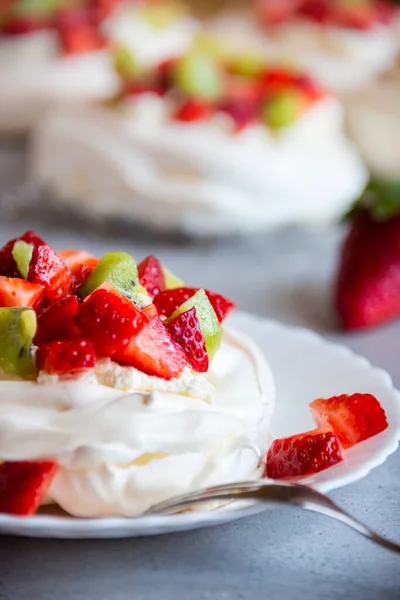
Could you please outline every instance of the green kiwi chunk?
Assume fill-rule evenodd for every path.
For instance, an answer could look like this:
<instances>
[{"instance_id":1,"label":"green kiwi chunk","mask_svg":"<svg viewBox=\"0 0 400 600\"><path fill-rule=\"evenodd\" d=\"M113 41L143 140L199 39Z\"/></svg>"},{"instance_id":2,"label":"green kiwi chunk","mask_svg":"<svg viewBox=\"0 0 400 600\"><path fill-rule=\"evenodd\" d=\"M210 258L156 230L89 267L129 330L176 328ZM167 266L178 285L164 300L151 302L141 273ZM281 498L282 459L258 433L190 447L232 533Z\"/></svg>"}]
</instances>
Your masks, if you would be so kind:
<instances>
[{"instance_id":1,"label":"green kiwi chunk","mask_svg":"<svg viewBox=\"0 0 400 600\"><path fill-rule=\"evenodd\" d=\"M12 252L13 257L17 265L19 271L24 279L28 279L29 267L34 247L33 244L20 240L15 243Z\"/></svg>"},{"instance_id":2,"label":"green kiwi chunk","mask_svg":"<svg viewBox=\"0 0 400 600\"><path fill-rule=\"evenodd\" d=\"M0 308L0 371L9 378L19 378L31 380L36 378L36 370L35 361L32 348L32 342L36 332L36 314L32 309L20 308Z\"/></svg>"}]
</instances>

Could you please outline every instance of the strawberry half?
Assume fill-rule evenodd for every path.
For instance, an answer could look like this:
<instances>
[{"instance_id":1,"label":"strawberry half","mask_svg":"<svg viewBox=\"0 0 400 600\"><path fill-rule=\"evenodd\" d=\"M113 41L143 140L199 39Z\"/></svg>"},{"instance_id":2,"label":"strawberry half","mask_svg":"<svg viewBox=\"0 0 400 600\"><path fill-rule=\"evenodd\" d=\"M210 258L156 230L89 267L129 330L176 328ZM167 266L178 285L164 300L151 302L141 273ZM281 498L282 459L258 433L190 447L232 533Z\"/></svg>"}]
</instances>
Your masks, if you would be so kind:
<instances>
[{"instance_id":1,"label":"strawberry half","mask_svg":"<svg viewBox=\"0 0 400 600\"><path fill-rule=\"evenodd\" d=\"M39 309L44 297L44 288L42 285L35 283L31 283L23 279L0 276L0 307L31 307L37 310Z\"/></svg>"},{"instance_id":2,"label":"strawberry half","mask_svg":"<svg viewBox=\"0 0 400 600\"><path fill-rule=\"evenodd\" d=\"M141 310L134 304L125 298L107 290L100 288L91 293L80 306L76 317L75 322L82 334L91 340L98 356L109 357L128 344L132 337L138 334L148 320Z\"/></svg>"},{"instance_id":3,"label":"strawberry half","mask_svg":"<svg viewBox=\"0 0 400 600\"><path fill-rule=\"evenodd\" d=\"M206 102L199 99L189 98L182 103L175 112L174 117L176 120L184 122L192 122L201 121L209 118L212 113L212 108L210 104Z\"/></svg>"},{"instance_id":4,"label":"strawberry half","mask_svg":"<svg viewBox=\"0 0 400 600\"><path fill-rule=\"evenodd\" d=\"M82 372L94 368L95 364L96 356L94 348L91 341L84 338L74 338L72 339L60 340L51 342L40 346L36 355L36 360L38 371L44 371L50 374L72 374Z\"/></svg>"},{"instance_id":5,"label":"strawberry half","mask_svg":"<svg viewBox=\"0 0 400 600\"><path fill-rule=\"evenodd\" d=\"M168 380L178 376L186 365L188 364L188 360L180 346L175 343L158 317L155 317L145 325L139 333L130 341L128 345L112 357L117 363L126 366L132 366L149 375L161 377Z\"/></svg>"},{"instance_id":6,"label":"strawberry half","mask_svg":"<svg viewBox=\"0 0 400 600\"><path fill-rule=\"evenodd\" d=\"M40 461L36 462L4 462L0 464L0 513L28 516L32 515L36 512L58 469L58 465L52 461Z\"/></svg>"},{"instance_id":7,"label":"strawberry half","mask_svg":"<svg viewBox=\"0 0 400 600\"><path fill-rule=\"evenodd\" d=\"M41 284L45 287L44 298L50 303L55 302L65 297L70 293L73 283L74 278L72 273L65 263L51 247L44 243L43 244L34 246L31 260L29 264L28 281Z\"/></svg>"},{"instance_id":8,"label":"strawberry half","mask_svg":"<svg viewBox=\"0 0 400 600\"><path fill-rule=\"evenodd\" d=\"M191 309L179 315L167 324L166 327L172 338L183 350L193 369L198 372L207 372L209 365L209 359L206 348L204 336L200 328L200 325L196 315L196 308L192 307Z\"/></svg>"},{"instance_id":9,"label":"strawberry half","mask_svg":"<svg viewBox=\"0 0 400 600\"><path fill-rule=\"evenodd\" d=\"M344 449L348 448L379 433L387 428L388 424L385 413L378 400L372 394L362 394L358 393L351 395L343 395L326 399L317 399L310 404L311 411L314 421L318 427L330 427L335 433Z\"/></svg>"},{"instance_id":10,"label":"strawberry half","mask_svg":"<svg viewBox=\"0 0 400 600\"><path fill-rule=\"evenodd\" d=\"M157 258L153 256L147 256L138 266L138 271L140 283L147 291L152 299L161 291L165 290L165 276L161 264Z\"/></svg>"},{"instance_id":11,"label":"strawberry half","mask_svg":"<svg viewBox=\"0 0 400 600\"><path fill-rule=\"evenodd\" d=\"M288 477L304 476L318 472L342 461L342 456L337 436L329 429L318 429L285 438L275 440L272 444L267 454L267 461L266 465L265 476L274 479L278 479Z\"/></svg>"},{"instance_id":12,"label":"strawberry half","mask_svg":"<svg viewBox=\"0 0 400 600\"><path fill-rule=\"evenodd\" d=\"M33 342L38 345L56 340L75 337L81 335L75 323L74 319L78 312L79 306L79 302L76 296L71 295L50 306L37 317L37 331Z\"/></svg>"},{"instance_id":13,"label":"strawberry half","mask_svg":"<svg viewBox=\"0 0 400 600\"><path fill-rule=\"evenodd\" d=\"M194 295L200 288L194 288L184 287L165 291L160 293L154 300L154 303L158 311L159 315L169 318L183 303ZM223 296L206 290L206 293L215 311L219 321L222 322L226 317L236 306L234 303Z\"/></svg>"},{"instance_id":14,"label":"strawberry half","mask_svg":"<svg viewBox=\"0 0 400 600\"><path fill-rule=\"evenodd\" d=\"M27 231L21 236L11 240L0 249L0 275L8 277L21 277L21 274L13 257L12 252L15 242L20 240L35 245L41 245L45 243L34 231Z\"/></svg>"}]
</instances>

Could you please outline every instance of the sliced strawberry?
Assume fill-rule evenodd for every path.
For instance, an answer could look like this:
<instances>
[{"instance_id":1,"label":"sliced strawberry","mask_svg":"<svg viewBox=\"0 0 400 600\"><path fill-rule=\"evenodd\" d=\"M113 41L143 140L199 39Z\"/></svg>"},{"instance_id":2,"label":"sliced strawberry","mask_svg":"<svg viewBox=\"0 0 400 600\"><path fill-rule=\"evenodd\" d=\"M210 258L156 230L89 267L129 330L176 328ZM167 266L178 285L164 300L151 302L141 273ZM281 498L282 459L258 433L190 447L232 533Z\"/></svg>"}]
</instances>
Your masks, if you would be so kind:
<instances>
[{"instance_id":1,"label":"sliced strawberry","mask_svg":"<svg viewBox=\"0 0 400 600\"><path fill-rule=\"evenodd\" d=\"M65 11L59 14L55 24L57 30L59 34L63 51L67 55L84 53L99 50L105 46L105 40L99 29L91 22L89 13L83 9L79 8Z\"/></svg>"},{"instance_id":2,"label":"sliced strawberry","mask_svg":"<svg viewBox=\"0 0 400 600\"><path fill-rule=\"evenodd\" d=\"M329 429L318 429L285 438L275 440L272 444L267 454L267 460L265 476L274 479L278 479L286 477L293 477L309 475L318 472L342 461L342 457L338 437Z\"/></svg>"},{"instance_id":3,"label":"sliced strawberry","mask_svg":"<svg viewBox=\"0 0 400 600\"><path fill-rule=\"evenodd\" d=\"M165 276L161 264L157 258L153 256L147 256L138 266L138 271L140 283L147 291L153 299L161 291L165 290Z\"/></svg>"},{"instance_id":4,"label":"sliced strawberry","mask_svg":"<svg viewBox=\"0 0 400 600\"><path fill-rule=\"evenodd\" d=\"M369 30L375 24L375 11L372 2L354 3L347 0L343 0L334 3L330 6L328 19L329 23L335 25L346 28L365 30Z\"/></svg>"},{"instance_id":5,"label":"sliced strawberry","mask_svg":"<svg viewBox=\"0 0 400 600\"><path fill-rule=\"evenodd\" d=\"M13 239L0 249L0 275L11 277L21 277L21 275L12 254L15 242L21 240L34 245L40 245L45 243L34 231L28 231L21 236Z\"/></svg>"},{"instance_id":6,"label":"sliced strawberry","mask_svg":"<svg viewBox=\"0 0 400 600\"><path fill-rule=\"evenodd\" d=\"M71 295L50 306L37 317L37 331L33 342L38 345L56 340L75 337L80 335L79 330L74 321L74 319L78 312L79 302L76 296Z\"/></svg>"},{"instance_id":7,"label":"sliced strawberry","mask_svg":"<svg viewBox=\"0 0 400 600\"><path fill-rule=\"evenodd\" d=\"M71 294L77 295L80 289L86 281L86 280L92 271L92 269L86 265L83 264L75 268L75 272L73 275L73 281L71 289Z\"/></svg>"},{"instance_id":8,"label":"sliced strawberry","mask_svg":"<svg viewBox=\"0 0 400 600\"><path fill-rule=\"evenodd\" d=\"M28 516L32 515L36 512L52 481L57 471L58 467L57 463L50 461L40 461L36 462L4 462L0 464L0 513Z\"/></svg>"},{"instance_id":9,"label":"sliced strawberry","mask_svg":"<svg viewBox=\"0 0 400 600\"><path fill-rule=\"evenodd\" d=\"M183 351L171 338L167 330L161 322L159 318L155 317L145 325L139 333L132 339L128 345L111 358L122 365L134 367L147 374L161 377L168 380L178 376L186 365L189 363Z\"/></svg>"},{"instance_id":10,"label":"sliced strawberry","mask_svg":"<svg viewBox=\"0 0 400 600\"><path fill-rule=\"evenodd\" d=\"M83 265L88 267L93 270L99 262L98 258L88 252L82 250L68 249L62 251L58 253L61 258L70 269L74 275L79 274Z\"/></svg>"},{"instance_id":11,"label":"sliced strawberry","mask_svg":"<svg viewBox=\"0 0 400 600\"><path fill-rule=\"evenodd\" d=\"M129 343L132 337L138 334L148 320L141 310L133 303L112 292L99 288L87 297L84 303L80 305L75 321L80 331L91 340L99 356L110 357Z\"/></svg>"},{"instance_id":12,"label":"sliced strawberry","mask_svg":"<svg viewBox=\"0 0 400 600\"><path fill-rule=\"evenodd\" d=\"M165 291L160 293L154 300L154 303L158 311L159 315L169 318L184 302L195 294L200 288L194 288L184 287ZM207 290L205 291L215 311L220 322L235 308L235 304L223 296Z\"/></svg>"},{"instance_id":13,"label":"sliced strawberry","mask_svg":"<svg viewBox=\"0 0 400 600\"><path fill-rule=\"evenodd\" d=\"M318 427L330 427L336 434L343 448L346 449L357 443L369 438L379 433L387 428L388 424L385 413L379 402L373 395L357 393L352 395L343 395L326 399L318 399L312 402L310 406L313 418Z\"/></svg>"},{"instance_id":14,"label":"sliced strawberry","mask_svg":"<svg viewBox=\"0 0 400 600\"><path fill-rule=\"evenodd\" d=\"M329 14L329 3L325 1L321 0L304 0L302 6L300 6L298 10L298 14L303 17L306 17L312 20L320 23L324 23L327 21Z\"/></svg>"},{"instance_id":15,"label":"sliced strawberry","mask_svg":"<svg viewBox=\"0 0 400 600\"><path fill-rule=\"evenodd\" d=\"M262 22L267 25L275 24L284 22L294 18L298 9L302 2L302 0L256 0L256 6L258 14Z\"/></svg>"},{"instance_id":16,"label":"sliced strawberry","mask_svg":"<svg viewBox=\"0 0 400 600\"><path fill-rule=\"evenodd\" d=\"M0 276L0 307L31 307L37 310L39 309L44 297L44 288L42 285L35 283L31 283L23 279L17 278L12 278Z\"/></svg>"},{"instance_id":17,"label":"sliced strawberry","mask_svg":"<svg viewBox=\"0 0 400 600\"><path fill-rule=\"evenodd\" d=\"M209 365L209 359L206 348L204 336L200 328L200 325L196 315L196 308L192 307L191 309L179 315L167 324L166 327L172 338L183 350L191 365L194 370L200 372L207 372Z\"/></svg>"},{"instance_id":18,"label":"sliced strawberry","mask_svg":"<svg viewBox=\"0 0 400 600\"><path fill-rule=\"evenodd\" d=\"M206 102L199 99L192 98L186 100L182 103L174 114L174 118L179 121L186 122L190 122L201 121L209 118L212 112L212 108L209 103Z\"/></svg>"},{"instance_id":19,"label":"sliced strawberry","mask_svg":"<svg viewBox=\"0 0 400 600\"><path fill-rule=\"evenodd\" d=\"M90 340L83 338L72 338L74 339L57 340L40 346L36 355L36 360L38 371L44 371L50 374L73 374L85 371L94 368L96 359L95 350Z\"/></svg>"},{"instance_id":20,"label":"sliced strawberry","mask_svg":"<svg viewBox=\"0 0 400 600\"><path fill-rule=\"evenodd\" d=\"M43 244L34 246L31 260L29 264L28 281L41 284L45 289L45 300L50 303L55 302L63 298L70 293L74 280L72 272L54 250L44 242Z\"/></svg>"}]
</instances>

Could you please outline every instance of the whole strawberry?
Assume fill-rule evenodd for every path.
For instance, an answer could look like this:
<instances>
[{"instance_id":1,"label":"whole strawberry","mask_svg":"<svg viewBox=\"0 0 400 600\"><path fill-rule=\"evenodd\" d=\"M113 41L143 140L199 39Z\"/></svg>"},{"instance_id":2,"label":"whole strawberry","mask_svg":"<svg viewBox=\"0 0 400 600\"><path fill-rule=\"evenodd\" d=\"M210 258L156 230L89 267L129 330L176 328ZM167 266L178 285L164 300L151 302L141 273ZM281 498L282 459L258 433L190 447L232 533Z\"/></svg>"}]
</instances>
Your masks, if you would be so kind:
<instances>
[{"instance_id":1,"label":"whole strawberry","mask_svg":"<svg viewBox=\"0 0 400 600\"><path fill-rule=\"evenodd\" d=\"M352 212L353 220L342 249L335 291L335 304L342 326L347 329L355 329L375 326L400 316L400 182L382 183L372 182Z\"/></svg>"}]
</instances>

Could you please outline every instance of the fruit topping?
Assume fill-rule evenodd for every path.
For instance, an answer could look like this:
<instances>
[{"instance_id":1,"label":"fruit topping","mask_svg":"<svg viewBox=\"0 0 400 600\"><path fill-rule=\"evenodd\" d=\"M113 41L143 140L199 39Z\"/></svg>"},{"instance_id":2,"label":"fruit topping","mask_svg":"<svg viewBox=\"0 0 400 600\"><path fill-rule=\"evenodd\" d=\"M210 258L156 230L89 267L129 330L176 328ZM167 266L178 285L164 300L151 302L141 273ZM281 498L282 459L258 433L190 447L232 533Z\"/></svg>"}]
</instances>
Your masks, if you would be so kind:
<instances>
[{"instance_id":1,"label":"fruit topping","mask_svg":"<svg viewBox=\"0 0 400 600\"><path fill-rule=\"evenodd\" d=\"M18 238L15 238L11 240L4 246L0 249L0 274L9 277L21 277L22 275L19 270L13 256L13 249L16 242L20 240L27 242L27 243L36 245L45 243L36 233L29 231Z\"/></svg>"},{"instance_id":2,"label":"fruit topping","mask_svg":"<svg viewBox=\"0 0 400 600\"><path fill-rule=\"evenodd\" d=\"M222 340L222 329L215 312L204 290L200 289L182 304L178 309L174 311L169 319L167 319L166 324L177 318L181 314L187 311L193 307L196 309L196 314L200 327L202 333L204 337L208 355L212 359L218 350Z\"/></svg>"},{"instance_id":3,"label":"fruit topping","mask_svg":"<svg viewBox=\"0 0 400 600\"><path fill-rule=\"evenodd\" d=\"M51 483L57 471L58 467L57 463L50 461L39 461L37 462L4 462L0 464L0 513L12 514L22 516L29 516L35 514Z\"/></svg>"},{"instance_id":4,"label":"fruit topping","mask_svg":"<svg viewBox=\"0 0 400 600\"><path fill-rule=\"evenodd\" d=\"M169 317L185 302L195 294L201 288L191 288L187 287L171 288L167 288L166 292L162 292L153 300L160 316ZM222 322L226 317L236 306L234 303L223 296L205 289L208 298L220 322Z\"/></svg>"},{"instance_id":5,"label":"fruit topping","mask_svg":"<svg viewBox=\"0 0 400 600\"><path fill-rule=\"evenodd\" d=\"M128 254L124 252L108 252L103 257L88 277L78 293L83 299L105 283L107 283L140 307L144 307L151 302L148 294L144 288L140 285L138 271L136 261Z\"/></svg>"},{"instance_id":6,"label":"fruit topping","mask_svg":"<svg viewBox=\"0 0 400 600\"><path fill-rule=\"evenodd\" d=\"M38 371L44 371L50 374L62 375L79 373L94 368L96 357L95 351L93 345L90 340L78 337L72 339L58 340L47 343L40 346L37 352L36 359Z\"/></svg>"},{"instance_id":7,"label":"fruit topping","mask_svg":"<svg viewBox=\"0 0 400 600\"><path fill-rule=\"evenodd\" d=\"M174 118L179 121L186 122L192 122L206 120L210 115L212 111L209 103L203 100L194 98L189 98L184 101L177 109L174 115Z\"/></svg>"},{"instance_id":8,"label":"fruit topping","mask_svg":"<svg viewBox=\"0 0 400 600\"><path fill-rule=\"evenodd\" d=\"M85 266L92 270L98 265L99 259L93 255L83 250L70 249L59 252L59 255L70 269L74 275L76 275L81 272L81 267Z\"/></svg>"},{"instance_id":9,"label":"fruit topping","mask_svg":"<svg viewBox=\"0 0 400 600\"><path fill-rule=\"evenodd\" d=\"M173 273L169 268L163 265L162 264L162 269L164 274L165 280L165 290L169 290L179 288L184 286L184 281Z\"/></svg>"},{"instance_id":10,"label":"fruit topping","mask_svg":"<svg viewBox=\"0 0 400 600\"><path fill-rule=\"evenodd\" d=\"M263 108L263 118L266 124L273 129L279 129L287 126L295 122L298 118L302 111L304 103L303 95L299 92L294 90L281 93L273 96L266 101Z\"/></svg>"},{"instance_id":11,"label":"fruit topping","mask_svg":"<svg viewBox=\"0 0 400 600\"><path fill-rule=\"evenodd\" d=\"M138 266L139 282L147 291L151 298L153 298L161 292L165 290L165 275L161 264L157 258L153 256L147 256Z\"/></svg>"},{"instance_id":12,"label":"fruit topping","mask_svg":"<svg viewBox=\"0 0 400 600\"><path fill-rule=\"evenodd\" d=\"M36 375L35 363L32 350L32 341L36 332L36 317L35 313L32 309L22 308L0 308L0 371L4 374L11 378L34 379Z\"/></svg>"},{"instance_id":13,"label":"fruit topping","mask_svg":"<svg viewBox=\"0 0 400 600\"><path fill-rule=\"evenodd\" d=\"M15 261L18 270L21 274L24 279L28 279L29 267L33 253L34 245L26 242L22 240L15 241L12 251L12 255Z\"/></svg>"},{"instance_id":14,"label":"fruit topping","mask_svg":"<svg viewBox=\"0 0 400 600\"><path fill-rule=\"evenodd\" d=\"M193 97L200 100L213 102L220 99L223 93L224 85L224 74L223 70L218 63L209 53L194 50L177 61L174 67L174 82L178 90L189 97Z\"/></svg>"},{"instance_id":15,"label":"fruit topping","mask_svg":"<svg viewBox=\"0 0 400 600\"><path fill-rule=\"evenodd\" d=\"M98 356L111 356L128 343L133 336L138 334L148 320L136 305L124 297L103 289L96 289L79 307L75 322L82 334L92 341Z\"/></svg>"},{"instance_id":16,"label":"fruit topping","mask_svg":"<svg viewBox=\"0 0 400 600\"><path fill-rule=\"evenodd\" d=\"M267 461L266 465L265 476L274 479L289 477L305 476L311 474L316 473L342 461L342 457L338 437L329 429L316 429L308 432L284 438L278 439L273 442L267 454Z\"/></svg>"},{"instance_id":17,"label":"fruit topping","mask_svg":"<svg viewBox=\"0 0 400 600\"><path fill-rule=\"evenodd\" d=\"M31 307L37 310L40 308L44 295L44 288L42 285L35 283L31 283L19 278L12 278L0 276L0 307Z\"/></svg>"},{"instance_id":18,"label":"fruit topping","mask_svg":"<svg viewBox=\"0 0 400 600\"><path fill-rule=\"evenodd\" d=\"M343 395L326 399L318 399L312 402L310 406L313 418L318 427L330 427L337 436L342 447L346 449L385 430L388 426L385 413L378 400L372 394L365 394L358 393L351 395Z\"/></svg>"},{"instance_id":19,"label":"fruit topping","mask_svg":"<svg viewBox=\"0 0 400 600\"><path fill-rule=\"evenodd\" d=\"M155 317L142 328L138 335L132 338L129 344L115 355L112 359L122 365L134 367L149 375L157 376L168 380L178 376L188 363L188 359L180 346L173 341L169 333L158 317Z\"/></svg>"},{"instance_id":20,"label":"fruit topping","mask_svg":"<svg viewBox=\"0 0 400 600\"><path fill-rule=\"evenodd\" d=\"M204 335L201 330L199 321L196 314L196 307L192 308L182 313L167 323L166 327L170 334L172 339L183 349L193 369L199 372L207 372L209 364L209 359L206 348Z\"/></svg>"},{"instance_id":21,"label":"fruit topping","mask_svg":"<svg viewBox=\"0 0 400 600\"><path fill-rule=\"evenodd\" d=\"M80 332L74 321L75 317L78 313L79 303L78 299L75 295L70 295L50 306L39 315L37 319L37 331L33 342L38 345L56 340L67 338L71 338L80 335Z\"/></svg>"},{"instance_id":22,"label":"fruit topping","mask_svg":"<svg viewBox=\"0 0 400 600\"><path fill-rule=\"evenodd\" d=\"M34 246L31 260L29 264L28 281L38 283L44 286L44 298L49 302L54 302L63 298L70 293L74 281L72 272L51 247L44 243L39 245Z\"/></svg>"}]
</instances>

